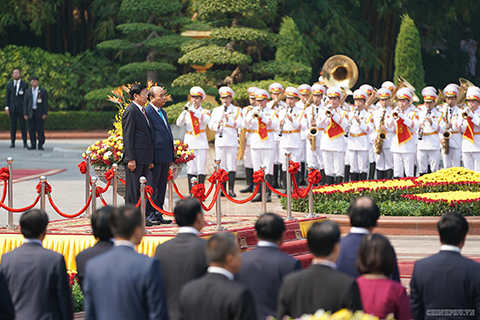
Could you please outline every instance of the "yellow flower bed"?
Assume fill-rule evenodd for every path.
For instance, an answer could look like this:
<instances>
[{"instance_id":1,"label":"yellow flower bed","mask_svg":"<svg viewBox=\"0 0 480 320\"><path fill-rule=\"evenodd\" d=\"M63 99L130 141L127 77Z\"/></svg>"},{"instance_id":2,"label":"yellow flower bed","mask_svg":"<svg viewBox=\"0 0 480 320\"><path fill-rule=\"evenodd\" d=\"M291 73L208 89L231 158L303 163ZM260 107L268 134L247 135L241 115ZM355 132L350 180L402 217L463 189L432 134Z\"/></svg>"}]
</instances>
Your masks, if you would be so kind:
<instances>
[{"instance_id":1,"label":"yellow flower bed","mask_svg":"<svg viewBox=\"0 0 480 320\"><path fill-rule=\"evenodd\" d=\"M331 312L325 312L322 308L315 313L316 314L311 315L305 314L296 320L378 320L379 318L375 316L366 314L362 311L353 312L346 309L342 309L332 314ZM386 319L389 320L393 319L393 315L389 314ZM287 318L291 320L293 318Z\"/></svg>"},{"instance_id":2,"label":"yellow flower bed","mask_svg":"<svg viewBox=\"0 0 480 320\"><path fill-rule=\"evenodd\" d=\"M480 182L480 173L461 167L456 167L452 168L444 169L438 171L434 173L428 174L421 177L417 178L417 181L425 183L434 182L448 182L452 183L459 182Z\"/></svg>"},{"instance_id":3,"label":"yellow flower bed","mask_svg":"<svg viewBox=\"0 0 480 320\"><path fill-rule=\"evenodd\" d=\"M426 200L439 201L456 202L461 201L476 200L480 198L480 192L462 191L453 191L449 192L428 193L420 194L415 194L411 196L417 197L417 200Z\"/></svg>"},{"instance_id":4,"label":"yellow flower bed","mask_svg":"<svg viewBox=\"0 0 480 320\"><path fill-rule=\"evenodd\" d=\"M390 189L403 188L408 187L412 187L416 184L411 180L384 180L386 181L378 180L373 180L371 181L358 181L341 184L340 185L322 186L314 190L314 193L318 193L347 192L351 192L356 190L360 188L363 188L371 190L375 190L379 188Z\"/></svg>"}]
</instances>

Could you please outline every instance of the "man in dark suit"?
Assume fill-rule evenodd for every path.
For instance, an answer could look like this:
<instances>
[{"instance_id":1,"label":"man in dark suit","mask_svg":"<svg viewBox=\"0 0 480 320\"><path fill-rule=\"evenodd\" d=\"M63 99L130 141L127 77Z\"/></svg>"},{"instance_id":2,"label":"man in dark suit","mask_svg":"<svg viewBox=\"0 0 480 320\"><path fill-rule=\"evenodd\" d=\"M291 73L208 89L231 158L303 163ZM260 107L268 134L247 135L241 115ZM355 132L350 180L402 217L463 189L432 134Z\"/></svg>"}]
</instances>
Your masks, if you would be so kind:
<instances>
[{"instance_id":1,"label":"man in dark suit","mask_svg":"<svg viewBox=\"0 0 480 320\"><path fill-rule=\"evenodd\" d=\"M440 252L427 258L420 260L415 263L410 284L410 300L413 319L480 319L480 264L462 256L460 252L465 243L469 227L465 218L456 212L449 212L443 216L437 225L441 243Z\"/></svg>"},{"instance_id":2,"label":"man in dark suit","mask_svg":"<svg viewBox=\"0 0 480 320\"><path fill-rule=\"evenodd\" d=\"M25 93L28 88L28 84L21 80L21 74L20 69L16 68L13 71L12 76L14 80L8 83L6 87L6 95L5 110L6 114L10 116L10 130L11 142L10 149L15 147L17 124L17 118L21 130L23 142L23 146L27 149L27 136L26 123L24 117L24 99Z\"/></svg>"},{"instance_id":3,"label":"man in dark suit","mask_svg":"<svg viewBox=\"0 0 480 320\"><path fill-rule=\"evenodd\" d=\"M142 176L147 177L149 169L153 168L154 154L154 148L150 124L145 111L143 107L147 104L147 90L145 86L141 84L134 84L131 88L129 94L133 102L124 110L122 121L124 149L124 157L123 161L127 164L128 170L126 170L126 196L125 200L126 204L131 204L135 205L138 201L140 196L140 187L139 178Z\"/></svg>"},{"instance_id":4,"label":"man in dark suit","mask_svg":"<svg viewBox=\"0 0 480 320\"><path fill-rule=\"evenodd\" d=\"M351 228L347 236L341 239L340 243L341 245L340 253L337 262L337 266L338 270L356 278L360 276L360 275L356 268L356 262L361 241L365 234L370 234L377 225L377 221L380 216L380 211L375 201L371 198L366 196L362 196L354 200L348 209L347 213L350 218ZM390 278L400 283L399 271L395 254L395 269Z\"/></svg>"},{"instance_id":5,"label":"man in dark suit","mask_svg":"<svg viewBox=\"0 0 480 320\"><path fill-rule=\"evenodd\" d=\"M88 260L109 250L113 247L113 236L109 224L110 216L114 209L112 206L106 206L97 210L92 214L91 221L91 225L94 237L99 241L94 246L86 249L81 252L76 256L77 276L81 287L83 288L83 282L85 274L85 267Z\"/></svg>"},{"instance_id":6,"label":"man in dark suit","mask_svg":"<svg viewBox=\"0 0 480 320\"><path fill-rule=\"evenodd\" d=\"M25 240L22 246L3 255L0 271L5 277L15 309L16 319L73 319L73 307L65 261L63 255L43 248L42 243L47 231L48 217L45 212L37 209L33 209L24 213L20 219L20 228Z\"/></svg>"},{"instance_id":7,"label":"man in dark suit","mask_svg":"<svg viewBox=\"0 0 480 320\"><path fill-rule=\"evenodd\" d=\"M264 320L268 315L275 316L277 308L277 303L278 293L284 277L291 272L302 269L300 261L291 257L283 252L279 249L283 242L285 237L285 227L283 219L278 215L271 213L265 213L256 221L255 226L258 242L256 248L243 254L242 255L242 267L236 277L239 281L246 285L252 293L254 298L257 315L257 319Z\"/></svg>"},{"instance_id":8,"label":"man in dark suit","mask_svg":"<svg viewBox=\"0 0 480 320\"><path fill-rule=\"evenodd\" d=\"M48 111L48 95L46 89L39 87L39 80L37 76L33 76L31 79L31 88L26 91L23 111L24 109L24 119L28 121L29 135L31 143L29 150L35 150L36 148L37 132L38 134L38 150L44 150L43 145L45 142L44 125L44 121L47 117Z\"/></svg>"},{"instance_id":9,"label":"man in dark suit","mask_svg":"<svg viewBox=\"0 0 480 320\"><path fill-rule=\"evenodd\" d=\"M204 221L203 212L200 204L197 199L179 200L174 209L175 221L180 226L177 236L171 240L159 245L156 250L155 257L159 260L164 276L168 300L169 320L176 320L180 319L178 303L181 288L188 282L205 274L208 266L205 255L206 241L198 237L199 233L204 225Z\"/></svg>"},{"instance_id":10,"label":"man in dark suit","mask_svg":"<svg viewBox=\"0 0 480 320\"><path fill-rule=\"evenodd\" d=\"M248 289L240 283L234 280L233 274L238 272L241 267L241 256L236 237L232 234L228 233L216 233L208 240L206 252L209 263L207 274L186 284L180 292L179 303L180 319L185 320L228 320L232 319L241 320L253 320L257 319L252 295Z\"/></svg>"},{"instance_id":11,"label":"man in dark suit","mask_svg":"<svg viewBox=\"0 0 480 320\"><path fill-rule=\"evenodd\" d=\"M15 318L15 312L14 308L5 278L1 272L0 273L0 319L3 320L14 320Z\"/></svg>"},{"instance_id":12,"label":"man in dark suit","mask_svg":"<svg viewBox=\"0 0 480 320\"><path fill-rule=\"evenodd\" d=\"M162 87L156 86L152 86L149 91L149 96L150 102L145 109L151 125L153 135L154 149L154 167L149 172L147 179L147 184L151 186L154 191L153 200L158 207L163 209L164 200L169 173L169 169L174 160L174 152L173 137L166 113L162 108L165 104L166 100L166 96ZM147 220L167 224L171 223L171 220L164 219L161 213L157 211L147 202Z\"/></svg>"},{"instance_id":13,"label":"man in dark suit","mask_svg":"<svg viewBox=\"0 0 480 320\"><path fill-rule=\"evenodd\" d=\"M124 206L113 210L110 219L110 224L115 240L115 246L110 250L89 260L86 265L84 287L86 320L134 319L139 320L168 319L167 302L163 277L158 260L139 254L135 250L135 246L140 244L144 233L144 227L142 223L142 217L139 209L133 206Z\"/></svg>"},{"instance_id":14,"label":"man in dark suit","mask_svg":"<svg viewBox=\"0 0 480 320\"><path fill-rule=\"evenodd\" d=\"M281 319L286 315L297 318L304 314L313 314L319 309L323 309L332 313L344 308L354 311L362 309L361 299L358 287L354 278L336 270L336 266L335 262L338 256L340 249L340 231L338 226L335 222L328 220L324 220L326 221L314 223L310 228L307 234L307 241L314 258L312 262L312 266L308 269L287 275L283 282L279 295L277 317Z\"/></svg>"}]
</instances>

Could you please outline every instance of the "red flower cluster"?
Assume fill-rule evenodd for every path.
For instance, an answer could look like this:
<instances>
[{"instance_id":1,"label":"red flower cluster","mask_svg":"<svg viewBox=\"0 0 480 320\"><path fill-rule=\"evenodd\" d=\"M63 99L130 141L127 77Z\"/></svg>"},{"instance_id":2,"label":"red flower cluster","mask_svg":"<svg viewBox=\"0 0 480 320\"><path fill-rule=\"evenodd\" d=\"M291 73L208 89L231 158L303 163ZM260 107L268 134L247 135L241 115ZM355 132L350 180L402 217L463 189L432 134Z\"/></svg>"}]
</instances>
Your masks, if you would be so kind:
<instances>
[{"instance_id":1,"label":"red flower cluster","mask_svg":"<svg viewBox=\"0 0 480 320\"><path fill-rule=\"evenodd\" d=\"M174 148L175 164L183 164L188 162L194 159L195 157L193 150L189 150L188 144L185 143L179 140L176 140L174 144Z\"/></svg>"}]
</instances>

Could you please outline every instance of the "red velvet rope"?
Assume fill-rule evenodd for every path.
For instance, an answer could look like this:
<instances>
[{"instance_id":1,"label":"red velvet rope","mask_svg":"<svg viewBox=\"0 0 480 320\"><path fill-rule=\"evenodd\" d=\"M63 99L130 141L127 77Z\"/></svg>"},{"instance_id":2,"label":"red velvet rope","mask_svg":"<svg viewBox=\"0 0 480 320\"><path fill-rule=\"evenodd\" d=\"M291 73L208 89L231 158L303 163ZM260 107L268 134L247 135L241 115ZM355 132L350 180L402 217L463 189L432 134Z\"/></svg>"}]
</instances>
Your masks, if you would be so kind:
<instances>
[{"instance_id":1,"label":"red velvet rope","mask_svg":"<svg viewBox=\"0 0 480 320\"><path fill-rule=\"evenodd\" d=\"M0 168L0 180L2 180L7 181L9 178L9 171L7 167L4 167Z\"/></svg>"},{"instance_id":2,"label":"red velvet rope","mask_svg":"<svg viewBox=\"0 0 480 320\"><path fill-rule=\"evenodd\" d=\"M51 193L52 191L52 187L48 184L49 183L45 181L45 194ZM39 195L41 192L41 182L39 182L36 187L36 190Z\"/></svg>"},{"instance_id":3,"label":"red velvet rope","mask_svg":"<svg viewBox=\"0 0 480 320\"><path fill-rule=\"evenodd\" d=\"M11 208L7 206L2 203L0 203L0 207L8 211L15 212L17 213L26 211L34 207L38 202L40 198L41 197L37 195L36 199L35 199L34 203L26 207L22 208L14 209L16 208Z\"/></svg>"},{"instance_id":4,"label":"red velvet rope","mask_svg":"<svg viewBox=\"0 0 480 320\"><path fill-rule=\"evenodd\" d=\"M205 190L204 184L197 184L193 186L191 190L192 196L196 198L201 202L202 202L206 199Z\"/></svg>"},{"instance_id":5,"label":"red velvet rope","mask_svg":"<svg viewBox=\"0 0 480 320\"><path fill-rule=\"evenodd\" d=\"M182 195L179 191L177 186L175 182L173 182L173 186L175 191L179 197L179 198L183 200L186 199L188 199Z\"/></svg>"},{"instance_id":6,"label":"red velvet rope","mask_svg":"<svg viewBox=\"0 0 480 320\"><path fill-rule=\"evenodd\" d=\"M292 174L296 174L299 170L300 168L300 164L298 162L294 162L291 160L290 159L289 165L288 172Z\"/></svg>"},{"instance_id":7,"label":"red velvet rope","mask_svg":"<svg viewBox=\"0 0 480 320\"><path fill-rule=\"evenodd\" d=\"M310 183L303 193L299 190L294 174L291 174L294 188L294 193L292 193L292 197L297 198L297 197L304 198L307 196L312 186L312 184Z\"/></svg>"},{"instance_id":8,"label":"red velvet rope","mask_svg":"<svg viewBox=\"0 0 480 320\"><path fill-rule=\"evenodd\" d=\"M321 172L316 169L313 170L312 169L308 175L307 181L312 184L315 185L316 185L321 181L322 177Z\"/></svg>"},{"instance_id":9,"label":"red velvet rope","mask_svg":"<svg viewBox=\"0 0 480 320\"><path fill-rule=\"evenodd\" d=\"M206 198L208 198L212 191L214 186L215 186L215 184L211 184L209 188L209 189L205 195Z\"/></svg>"},{"instance_id":10,"label":"red velvet rope","mask_svg":"<svg viewBox=\"0 0 480 320\"><path fill-rule=\"evenodd\" d=\"M159 212L168 216L174 216L174 214L170 212L164 210L157 206L153 201L150 196L150 195L147 194L148 200L154 209L155 209Z\"/></svg>"},{"instance_id":11,"label":"red velvet rope","mask_svg":"<svg viewBox=\"0 0 480 320\"><path fill-rule=\"evenodd\" d=\"M168 180L166 181L168 181L172 179L173 179L173 173L171 168L169 168Z\"/></svg>"},{"instance_id":12,"label":"red velvet rope","mask_svg":"<svg viewBox=\"0 0 480 320\"><path fill-rule=\"evenodd\" d=\"M218 194L220 190L220 189L218 186L215 190L215 192L212 201L208 207L204 207L206 206L201 201L200 203L202 207L205 211L210 211L213 207L213 206L216 202L217 196L218 198Z\"/></svg>"},{"instance_id":13,"label":"red velvet rope","mask_svg":"<svg viewBox=\"0 0 480 320\"><path fill-rule=\"evenodd\" d=\"M8 181L4 180L4 185L2 198L0 202L0 203L4 203L5 197L6 199L7 187L7 182Z\"/></svg>"},{"instance_id":14,"label":"red velvet rope","mask_svg":"<svg viewBox=\"0 0 480 320\"><path fill-rule=\"evenodd\" d=\"M258 170L254 172L252 178L253 176L253 182L256 184L260 183L266 180L264 179L265 175L265 172L261 170Z\"/></svg>"},{"instance_id":15,"label":"red velvet rope","mask_svg":"<svg viewBox=\"0 0 480 320\"><path fill-rule=\"evenodd\" d=\"M245 199L241 200L237 200L229 196L227 192L225 190L223 184L220 184L220 188L221 188L226 198L230 201L236 204L244 204L252 200L256 196L260 186L260 184L256 184L255 188L251 196Z\"/></svg>"},{"instance_id":16,"label":"red velvet rope","mask_svg":"<svg viewBox=\"0 0 480 320\"><path fill-rule=\"evenodd\" d=\"M278 195L282 197L287 197L286 193L281 193L283 192L278 191L274 188L267 182L266 181L266 186L273 192Z\"/></svg>"},{"instance_id":17,"label":"red velvet rope","mask_svg":"<svg viewBox=\"0 0 480 320\"><path fill-rule=\"evenodd\" d=\"M81 173L82 174L86 174L86 163L87 162L83 161L81 163L76 166L79 168L79 169Z\"/></svg>"},{"instance_id":18,"label":"red velvet rope","mask_svg":"<svg viewBox=\"0 0 480 320\"><path fill-rule=\"evenodd\" d=\"M92 199L91 194L89 197L86 204L85 205L78 213L72 214L67 214L60 211L53 201L49 192L48 195L49 201L53 209L61 216L67 218L74 218L80 215L84 212L86 211L89 206Z\"/></svg>"},{"instance_id":19,"label":"red velvet rope","mask_svg":"<svg viewBox=\"0 0 480 320\"><path fill-rule=\"evenodd\" d=\"M103 205L106 206L108 205L102 195L103 194L99 194L100 199Z\"/></svg>"},{"instance_id":20,"label":"red velvet rope","mask_svg":"<svg viewBox=\"0 0 480 320\"><path fill-rule=\"evenodd\" d=\"M104 173L104 176L107 181L111 180L114 176L114 174L113 169L108 169L110 170L106 170L108 171Z\"/></svg>"},{"instance_id":21,"label":"red velvet rope","mask_svg":"<svg viewBox=\"0 0 480 320\"><path fill-rule=\"evenodd\" d=\"M125 185L126 185L126 183L121 177L117 176L117 177L122 184Z\"/></svg>"}]
</instances>

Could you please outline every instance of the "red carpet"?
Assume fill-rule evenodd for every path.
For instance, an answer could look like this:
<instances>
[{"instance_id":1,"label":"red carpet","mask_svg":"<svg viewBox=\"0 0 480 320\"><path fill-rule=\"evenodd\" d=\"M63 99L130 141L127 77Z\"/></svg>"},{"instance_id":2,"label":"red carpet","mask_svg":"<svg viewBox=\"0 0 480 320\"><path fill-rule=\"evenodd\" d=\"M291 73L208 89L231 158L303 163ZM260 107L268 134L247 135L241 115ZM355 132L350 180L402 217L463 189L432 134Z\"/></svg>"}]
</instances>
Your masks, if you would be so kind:
<instances>
[{"instance_id":1,"label":"red carpet","mask_svg":"<svg viewBox=\"0 0 480 320\"><path fill-rule=\"evenodd\" d=\"M39 177L43 176L48 176L56 174L67 170L65 169L14 169L16 168L12 169L12 175L13 183L18 182L26 181L28 180L41 178Z\"/></svg>"}]
</instances>

